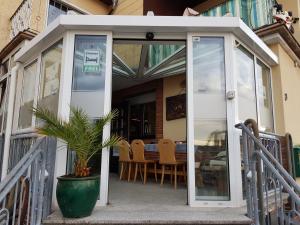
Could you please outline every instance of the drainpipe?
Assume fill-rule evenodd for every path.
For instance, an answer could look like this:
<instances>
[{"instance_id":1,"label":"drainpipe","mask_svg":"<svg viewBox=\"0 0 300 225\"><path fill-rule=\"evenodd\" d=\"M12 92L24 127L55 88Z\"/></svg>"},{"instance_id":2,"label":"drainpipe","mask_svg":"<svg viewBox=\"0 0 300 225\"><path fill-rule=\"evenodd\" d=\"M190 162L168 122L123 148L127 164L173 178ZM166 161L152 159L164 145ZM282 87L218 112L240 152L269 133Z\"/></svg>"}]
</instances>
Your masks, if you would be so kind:
<instances>
[{"instance_id":1,"label":"drainpipe","mask_svg":"<svg viewBox=\"0 0 300 225\"><path fill-rule=\"evenodd\" d=\"M12 132L13 117L15 94L17 78L17 74L20 67L21 63L17 62L16 64L17 65L12 68L11 73L10 84L8 100L7 113L7 117L5 133L4 146L3 157L2 174L1 178L2 180L6 177L8 168L9 153L10 145L11 132Z\"/></svg>"}]
</instances>

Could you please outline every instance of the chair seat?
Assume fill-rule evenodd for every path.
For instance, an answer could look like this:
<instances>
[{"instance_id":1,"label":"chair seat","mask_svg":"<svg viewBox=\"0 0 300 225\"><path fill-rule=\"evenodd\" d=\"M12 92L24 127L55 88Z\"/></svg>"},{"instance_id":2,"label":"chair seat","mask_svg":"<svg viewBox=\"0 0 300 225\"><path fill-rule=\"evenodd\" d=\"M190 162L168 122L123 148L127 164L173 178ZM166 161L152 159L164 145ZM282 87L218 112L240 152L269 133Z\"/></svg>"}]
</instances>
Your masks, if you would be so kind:
<instances>
[{"instance_id":1,"label":"chair seat","mask_svg":"<svg viewBox=\"0 0 300 225\"><path fill-rule=\"evenodd\" d=\"M179 165L186 164L186 162L184 161L178 161L174 162L166 162L168 163L159 162L159 164L166 165Z\"/></svg>"},{"instance_id":2,"label":"chair seat","mask_svg":"<svg viewBox=\"0 0 300 225\"><path fill-rule=\"evenodd\" d=\"M154 160L148 160L144 159L146 160L132 160L132 162L137 163L155 163L158 161Z\"/></svg>"},{"instance_id":3,"label":"chair seat","mask_svg":"<svg viewBox=\"0 0 300 225\"><path fill-rule=\"evenodd\" d=\"M133 162L133 160L119 160L119 162L126 162L124 163L129 162L127 163L132 162Z\"/></svg>"}]
</instances>

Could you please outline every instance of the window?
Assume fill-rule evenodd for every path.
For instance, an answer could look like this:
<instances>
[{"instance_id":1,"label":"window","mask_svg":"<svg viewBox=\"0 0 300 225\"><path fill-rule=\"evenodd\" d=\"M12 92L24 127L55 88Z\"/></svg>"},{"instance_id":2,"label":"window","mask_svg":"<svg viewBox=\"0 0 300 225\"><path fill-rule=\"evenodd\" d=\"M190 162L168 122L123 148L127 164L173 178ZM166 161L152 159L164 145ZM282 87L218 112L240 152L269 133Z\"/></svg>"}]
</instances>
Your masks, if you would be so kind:
<instances>
[{"instance_id":1,"label":"window","mask_svg":"<svg viewBox=\"0 0 300 225\"><path fill-rule=\"evenodd\" d=\"M45 107L53 112L57 113L58 109L59 86L60 82L61 69L62 47L62 40L60 42L51 47L46 51L42 54L41 67L41 75L38 105L41 107Z\"/></svg>"},{"instance_id":2,"label":"window","mask_svg":"<svg viewBox=\"0 0 300 225\"><path fill-rule=\"evenodd\" d=\"M224 38L214 37L193 37L193 84L194 102L193 106L194 118L194 134L195 168L195 187L197 200L217 200L221 201L230 199L229 190L228 156L227 127L227 112L226 101L225 78Z\"/></svg>"},{"instance_id":3,"label":"window","mask_svg":"<svg viewBox=\"0 0 300 225\"><path fill-rule=\"evenodd\" d=\"M22 129L31 127L32 123L32 113L31 109L33 106L34 99L35 93L35 86L37 74L37 63L35 62L25 68L24 70L22 84L21 100L19 114L18 129Z\"/></svg>"},{"instance_id":4,"label":"window","mask_svg":"<svg viewBox=\"0 0 300 225\"><path fill-rule=\"evenodd\" d=\"M257 60L257 74L258 92L258 96L259 109L260 121L259 126L262 131L269 132L274 132L273 115L272 95L271 84L271 78L270 69L261 62L261 61Z\"/></svg>"},{"instance_id":5,"label":"window","mask_svg":"<svg viewBox=\"0 0 300 225\"><path fill-rule=\"evenodd\" d=\"M106 67L106 56L107 36L103 35L75 35L75 41L73 63L73 77L72 88L71 107L78 107L85 111L90 118L95 121L104 114L105 85ZM92 173L99 174L101 169L101 152L94 155L91 159L89 163L93 169ZM69 165L73 163L72 157L69 157L68 162Z\"/></svg>"},{"instance_id":6,"label":"window","mask_svg":"<svg viewBox=\"0 0 300 225\"><path fill-rule=\"evenodd\" d=\"M75 46L73 76L73 91L94 91L101 90L104 86L105 65L106 47L106 36L76 36L75 42Z\"/></svg>"},{"instance_id":7,"label":"window","mask_svg":"<svg viewBox=\"0 0 300 225\"><path fill-rule=\"evenodd\" d=\"M239 120L244 121L247 119L255 119L257 122L257 112L255 88L255 84L254 61L254 56L243 47L240 45L235 49L236 59L236 66L237 84L238 106L238 114Z\"/></svg>"},{"instance_id":8,"label":"window","mask_svg":"<svg viewBox=\"0 0 300 225\"><path fill-rule=\"evenodd\" d=\"M67 14L67 12L71 10L74 11L79 14L83 14L82 13L75 9L62 3L58 1L52 0L50 0L49 3L48 12L48 16L47 23L48 25L55 20L58 16Z\"/></svg>"},{"instance_id":9,"label":"window","mask_svg":"<svg viewBox=\"0 0 300 225\"><path fill-rule=\"evenodd\" d=\"M4 74L8 73L9 65L9 60L6 60L5 62L0 65L0 75L6 75Z\"/></svg>"}]
</instances>

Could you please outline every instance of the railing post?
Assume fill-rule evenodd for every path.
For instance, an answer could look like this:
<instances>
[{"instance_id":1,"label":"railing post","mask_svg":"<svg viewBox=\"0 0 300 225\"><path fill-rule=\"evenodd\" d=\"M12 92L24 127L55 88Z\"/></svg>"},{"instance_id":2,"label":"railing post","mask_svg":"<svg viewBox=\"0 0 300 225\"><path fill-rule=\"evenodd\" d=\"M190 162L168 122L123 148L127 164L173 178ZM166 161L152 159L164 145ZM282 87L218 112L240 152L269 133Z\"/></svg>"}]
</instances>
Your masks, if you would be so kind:
<instances>
[{"instance_id":1,"label":"railing post","mask_svg":"<svg viewBox=\"0 0 300 225\"><path fill-rule=\"evenodd\" d=\"M44 190L45 182L46 163L46 150L48 142L48 139L45 138L43 141L45 143L42 143L42 148L44 148L44 151L41 152L40 157L41 157L40 160L41 167L39 173L39 183L38 194L37 205L38 205L36 221L42 221L43 203ZM37 225L39 225L38 223Z\"/></svg>"},{"instance_id":2,"label":"railing post","mask_svg":"<svg viewBox=\"0 0 300 225\"><path fill-rule=\"evenodd\" d=\"M251 201L252 203L251 196L251 188L249 180L251 180L251 177L248 177L251 172L249 168L249 163L248 144L248 139L246 134L244 130L242 132L242 146L243 154L244 166L243 164L244 170L244 181L246 194L247 202L247 208L248 216L251 218L253 218L253 211L251 207Z\"/></svg>"},{"instance_id":3,"label":"railing post","mask_svg":"<svg viewBox=\"0 0 300 225\"><path fill-rule=\"evenodd\" d=\"M250 148L250 152L252 148L254 151L255 152L249 153L253 162L253 164L256 164L256 186L257 191L258 205L259 219L260 225L265 225L264 205L263 185L262 178L262 173L263 173L261 160L258 158L253 158L257 156L256 155L252 155L257 151L259 151L257 148L256 144L252 141L251 142L253 146ZM259 139L259 133L258 126L255 120L251 119L249 119L245 121L245 125L250 128L253 132L254 136L258 139ZM251 168L253 169L253 176L255 176L255 168Z\"/></svg>"}]
</instances>

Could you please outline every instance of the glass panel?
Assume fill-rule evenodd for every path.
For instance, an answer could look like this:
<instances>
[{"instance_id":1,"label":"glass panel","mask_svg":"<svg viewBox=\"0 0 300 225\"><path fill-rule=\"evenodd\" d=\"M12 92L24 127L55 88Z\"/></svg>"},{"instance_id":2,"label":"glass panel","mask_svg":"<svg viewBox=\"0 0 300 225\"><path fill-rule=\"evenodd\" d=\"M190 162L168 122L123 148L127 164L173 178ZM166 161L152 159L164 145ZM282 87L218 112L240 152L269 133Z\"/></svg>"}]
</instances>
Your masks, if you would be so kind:
<instances>
[{"instance_id":1,"label":"glass panel","mask_svg":"<svg viewBox=\"0 0 300 225\"><path fill-rule=\"evenodd\" d=\"M62 10L58 8L53 5L49 5L48 10L48 16L47 23L48 25L55 20L58 16L67 14L67 12Z\"/></svg>"},{"instance_id":2,"label":"glass panel","mask_svg":"<svg viewBox=\"0 0 300 225\"><path fill-rule=\"evenodd\" d=\"M183 45L167 45L157 44L153 44L149 46L148 61L148 65L144 65L147 67L145 68L150 68L162 62L163 60L172 55L181 47L183 47Z\"/></svg>"},{"instance_id":3,"label":"glass panel","mask_svg":"<svg viewBox=\"0 0 300 225\"><path fill-rule=\"evenodd\" d=\"M41 67L41 77L39 95L38 105L42 107L46 107L53 112L57 113L58 111L59 86L60 82L61 70L62 48L62 41L53 46L42 54Z\"/></svg>"},{"instance_id":4,"label":"glass panel","mask_svg":"<svg viewBox=\"0 0 300 225\"><path fill-rule=\"evenodd\" d=\"M35 61L34 63L25 68L23 78L22 85L21 100L19 114L18 129L22 129L31 127L32 125L32 112L31 108L33 107L34 98L35 94L35 86L37 74L37 64Z\"/></svg>"},{"instance_id":5,"label":"glass panel","mask_svg":"<svg viewBox=\"0 0 300 225\"><path fill-rule=\"evenodd\" d=\"M118 57L129 67L136 73L137 72L139 67L140 59L141 54L142 46L141 44L114 44L113 47L114 54ZM121 69L125 69L123 68L121 67Z\"/></svg>"},{"instance_id":6,"label":"glass panel","mask_svg":"<svg viewBox=\"0 0 300 225\"><path fill-rule=\"evenodd\" d=\"M185 50L181 51L178 49L182 49L185 47L184 43L180 44L167 44L159 43L149 44L145 43L141 44L132 44L124 42L125 43L118 43L114 44L113 73L114 75L131 76L137 75L140 76L154 76L163 74L166 75L166 74L170 75L184 73L185 71ZM171 57L174 56L173 60L167 62L162 64L161 63L169 57ZM141 66L141 74L137 74L140 66ZM150 70L156 66L158 67L153 71Z\"/></svg>"},{"instance_id":7,"label":"glass panel","mask_svg":"<svg viewBox=\"0 0 300 225\"><path fill-rule=\"evenodd\" d=\"M104 86L105 69L106 41L106 36L76 36L75 43L74 63L73 74L73 91L99 91L103 90Z\"/></svg>"},{"instance_id":8,"label":"glass panel","mask_svg":"<svg viewBox=\"0 0 300 225\"><path fill-rule=\"evenodd\" d=\"M73 68L73 80L72 91L71 106L82 108L92 120L97 120L103 115L105 92L106 52L107 40L107 36L85 35L75 35L75 46ZM97 173L99 174L101 166L101 152L100 152L93 156L89 163L92 169L91 173ZM68 163L70 166L74 158L70 157Z\"/></svg>"},{"instance_id":9,"label":"glass panel","mask_svg":"<svg viewBox=\"0 0 300 225\"><path fill-rule=\"evenodd\" d=\"M194 115L195 172L196 200L229 200L229 185L227 137L226 95L225 88L224 42L224 38L197 37L193 37L193 61Z\"/></svg>"},{"instance_id":10,"label":"glass panel","mask_svg":"<svg viewBox=\"0 0 300 225\"><path fill-rule=\"evenodd\" d=\"M255 87L254 61L254 56L250 53L244 48L240 44L235 50L236 58L236 62L237 84L238 106L238 110L239 120L244 121L249 118L257 120L257 113Z\"/></svg>"},{"instance_id":11,"label":"glass panel","mask_svg":"<svg viewBox=\"0 0 300 225\"><path fill-rule=\"evenodd\" d=\"M259 109L260 117L260 122L259 126L262 131L270 132L274 132L273 113L272 97L271 82L270 69L266 66L260 61L258 61L257 64L257 71L258 93Z\"/></svg>"}]
</instances>

